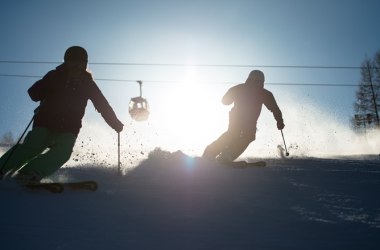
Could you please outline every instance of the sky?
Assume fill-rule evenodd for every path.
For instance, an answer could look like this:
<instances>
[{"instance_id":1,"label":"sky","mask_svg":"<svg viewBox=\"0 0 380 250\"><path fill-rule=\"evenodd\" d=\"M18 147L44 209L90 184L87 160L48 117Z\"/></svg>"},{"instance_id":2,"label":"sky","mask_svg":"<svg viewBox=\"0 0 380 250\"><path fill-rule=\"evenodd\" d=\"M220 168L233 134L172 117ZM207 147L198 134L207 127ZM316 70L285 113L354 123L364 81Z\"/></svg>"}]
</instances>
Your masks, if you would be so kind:
<instances>
[{"instance_id":1,"label":"sky","mask_svg":"<svg viewBox=\"0 0 380 250\"><path fill-rule=\"evenodd\" d=\"M306 84L358 84L360 77L360 69L277 67L272 66L318 66L359 67L366 57L372 57L380 48L380 35L376 28L380 20L378 13L380 3L375 0L331 0L311 1L291 0L183 1L156 0L116 1L72 1L29 1L7 0L0 3L0 26L1 34L0 65L0 136L10 131L17 139L31 119L33 110L39 105L28 98L27 89L42 76L62 62L65 50L72 45L85 47L89 55L89 70L125 127L121 136L124 149L132 148L138 151L157 146L169 149L180 149L197 154L226 129L229 107L221 105L220 99L229 87L244 81L252 69L261 69L266 77L266 88L273 92L283 113L286 127L284 131L291 145L298 147L301 142L323 145L340 129L345 131L340 137L347 137L353 110L356 87L287 85L287 83ZM109 144L114 148L116 136L89 103L84 119L79 141L100 147ZM254 150L273 148L282 142L273 119L268 111L263 111L259 132L262 136ZM143 80L143 96L149 101L151 114L148 122L140 123L131 120L128 113L128 105L131 98L139 95L137 80ZM10 61L51 62L45 63L8 63ZM318 138L310 140L311 133Z\"/></svg>"}]
</instances>

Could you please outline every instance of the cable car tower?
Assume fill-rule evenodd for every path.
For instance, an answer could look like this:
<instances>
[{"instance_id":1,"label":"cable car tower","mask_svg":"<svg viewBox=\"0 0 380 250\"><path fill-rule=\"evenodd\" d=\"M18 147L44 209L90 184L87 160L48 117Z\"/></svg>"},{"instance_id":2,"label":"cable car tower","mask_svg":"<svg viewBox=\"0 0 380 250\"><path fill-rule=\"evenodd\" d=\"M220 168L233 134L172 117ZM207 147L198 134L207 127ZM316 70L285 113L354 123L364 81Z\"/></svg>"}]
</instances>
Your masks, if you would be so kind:
<instances>
[{"instance_id":1,"label":"cable car tower","mask_svg":"<svg viewBox=\"0 0 380 250\"><path fill-rule=\"evenodd\" d=\"M140 92L140 96L131 98L129 105L129 112L132 118L133 119L137 121L146 121L148 118L150 113L149 111L149 107L148 103L146 99L142 97L142 81L137 81L138 84L139 82Z\"/></svg>"}]
</instances>

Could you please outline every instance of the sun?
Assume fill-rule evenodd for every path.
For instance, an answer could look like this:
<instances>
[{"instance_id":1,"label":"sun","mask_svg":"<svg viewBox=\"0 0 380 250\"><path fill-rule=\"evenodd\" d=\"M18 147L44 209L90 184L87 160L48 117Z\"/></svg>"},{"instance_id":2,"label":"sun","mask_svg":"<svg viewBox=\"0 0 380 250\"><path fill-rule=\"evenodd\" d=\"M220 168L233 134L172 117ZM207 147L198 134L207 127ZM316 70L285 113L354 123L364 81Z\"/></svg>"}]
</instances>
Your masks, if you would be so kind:
<instances>
[{"instance_id":1,"label":"sun","mask_svg":"<svg viewBox=\"0 0 380 250\"><path fill-rule=\"evenodd\" d=\"M220 91L216 91L217 86L200 83L192 78L187 78L185 81L169 88L164 93L160 93L160 99L157 104L158 108L152 108L151 117L151 123L154 124L157 131L160 135L160 143L162 147L172 150L181 150L193 155L200 155L206 146L218 137L227 128L228 116L228 109L220 103L221 97Z\"/></svg>"}]
</instances>

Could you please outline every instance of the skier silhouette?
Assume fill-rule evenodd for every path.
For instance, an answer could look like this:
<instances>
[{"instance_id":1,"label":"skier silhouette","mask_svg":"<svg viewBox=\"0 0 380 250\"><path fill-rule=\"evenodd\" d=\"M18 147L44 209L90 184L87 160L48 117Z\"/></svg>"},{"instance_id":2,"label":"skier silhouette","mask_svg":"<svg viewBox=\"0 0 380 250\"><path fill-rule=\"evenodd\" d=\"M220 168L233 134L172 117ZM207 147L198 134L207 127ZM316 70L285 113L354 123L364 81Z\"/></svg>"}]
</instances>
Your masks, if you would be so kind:
<instances>
[{"instance_id":1,"label":"skier silhouette","mask_svg":"<svg viewBox=\"0 0 380 250\"><path fill-rule=\"evenodd\" d=\"M263 104L272 112L277 123L277 129L282 130L285 126L283 122L282 114L272 93L264 88L264 84L265 78L263 72L259 70L252 70L249 75L248 78L244 84L239 84L230 88L222 98L222 103L225 105L229 105L233 103L234 105L229 114L229 123L228 130L224 133L216 140L206 147L203 154L203 157L209 159L216 159L221 162L231 162L238 158L246 149L253 140L254 142L256 135L256 125L262 109Z\"/></svg>"},{"instance_id":2,"label":"skier silhouette","mask_svg":"<svg viewBox=\"0 0 380 250\"><path fill-rule=\"evenodd\" d=\"M34 117L33 125L33 129L29 131L23 143L16 145L5 153L0 159L0 174L3 175L8 172L14 172L19 170L18 179L38 181L44 177L51 175L69 160L78 134L82 125L82 120L88 100L91 100L96 110L100 113L109 126L119 133L123 128L123 124L119 121L110 105L92 78L92 75L86 71L88 58L87 51L83 48L78 46L74 46L67 49L64 56L64 62L53 70L47 73L44 77L29 88L28 92L32 100L40 103L38 110Z\"/></svg>"}]
</instances>

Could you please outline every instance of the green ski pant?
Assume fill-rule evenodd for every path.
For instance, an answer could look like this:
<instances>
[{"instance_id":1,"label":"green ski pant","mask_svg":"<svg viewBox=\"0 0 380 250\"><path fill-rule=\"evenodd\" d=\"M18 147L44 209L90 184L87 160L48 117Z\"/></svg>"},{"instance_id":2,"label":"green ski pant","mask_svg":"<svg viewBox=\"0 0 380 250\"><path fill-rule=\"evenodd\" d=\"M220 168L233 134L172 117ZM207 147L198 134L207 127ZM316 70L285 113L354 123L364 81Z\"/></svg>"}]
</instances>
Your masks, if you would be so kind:
<instances>
[{"instance_id":1,"label":"green ski pant","mask_svg":"<svg viewBox=\"0 0 380 250\"><path fill-rule=\"evenodd\" d=\"M36 173L43 177L51 175L70 159L77 136L72 133L66 133L54 132L48 129L40 127L35 127L27 134L23 143L15 146L6 152L0 159L0 168L3 173L5 173L11 170L15 171L19 170L23 173Z\"/></svg>"}]
</instances>

